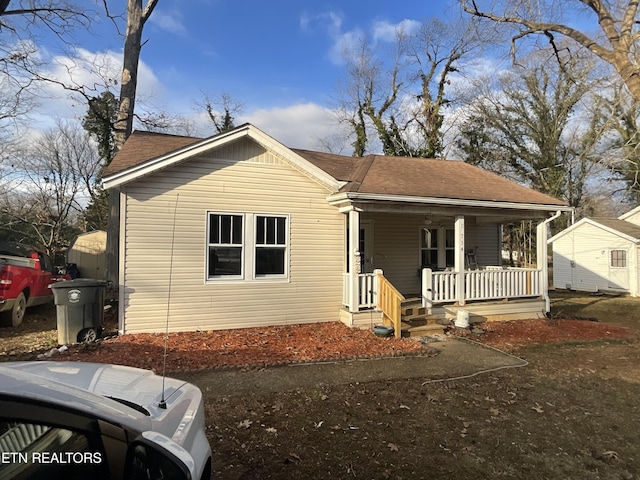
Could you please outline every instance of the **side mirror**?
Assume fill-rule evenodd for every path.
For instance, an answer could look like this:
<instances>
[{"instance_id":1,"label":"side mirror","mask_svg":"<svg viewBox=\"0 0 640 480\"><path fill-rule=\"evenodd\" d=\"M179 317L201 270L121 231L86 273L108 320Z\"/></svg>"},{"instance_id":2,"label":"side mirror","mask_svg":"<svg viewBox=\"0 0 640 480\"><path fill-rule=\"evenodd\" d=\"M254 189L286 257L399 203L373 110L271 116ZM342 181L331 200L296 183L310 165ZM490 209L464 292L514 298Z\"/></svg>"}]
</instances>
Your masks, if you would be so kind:
<instances>
[{"instance_id":1,"label":"side mirror","mask_svg":"<svg viewBox=\"0 0 640 480\"><path fill-rule=\"evenodd\" d=\"M195 463L189 452L166 436L157 432L147 431L138 436L128 449L125 465L125 479L132 480L191 480L195 478Z\"/></svg>"}]
</instances>

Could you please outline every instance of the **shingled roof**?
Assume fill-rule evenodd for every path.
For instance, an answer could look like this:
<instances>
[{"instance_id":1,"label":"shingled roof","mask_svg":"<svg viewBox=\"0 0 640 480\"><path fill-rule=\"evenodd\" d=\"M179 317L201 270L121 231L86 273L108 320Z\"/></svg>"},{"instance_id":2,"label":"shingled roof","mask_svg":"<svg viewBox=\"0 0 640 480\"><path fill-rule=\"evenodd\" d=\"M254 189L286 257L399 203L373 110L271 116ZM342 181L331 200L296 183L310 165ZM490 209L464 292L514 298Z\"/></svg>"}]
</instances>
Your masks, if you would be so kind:
<instances>
[{"instance_id":1,"label":"shingled roof","mask_svg":"<svg viewBox=\"0 0 640 480\"><path fill-rule=\"evenodd\" d=\"M564 206L564 202L521 185L461 161L372 155L358 158L294 149L293 151L333 176L337 179L348 182L341 191L373 194L497 201L524 203L537 203Z\"/></svg>"},{"instance_id":2,"label":"shingled roof","mask_svg":"<svg viewBox=\"0 0 640 480\"><path fill-rule=\"evenodd\" d=\"M345 182L340 191L364 194L505 202L527 204L541 204L550 206L567 207L564 202L521 185L461 161L370 155L363 157L355 157L298 149L289 150L339 181ZM213 141L216 137L205 139L135 131L105 171L105 177L121 173L162 156L166 156L202 141Z\"/></svg>"}]
</instances>

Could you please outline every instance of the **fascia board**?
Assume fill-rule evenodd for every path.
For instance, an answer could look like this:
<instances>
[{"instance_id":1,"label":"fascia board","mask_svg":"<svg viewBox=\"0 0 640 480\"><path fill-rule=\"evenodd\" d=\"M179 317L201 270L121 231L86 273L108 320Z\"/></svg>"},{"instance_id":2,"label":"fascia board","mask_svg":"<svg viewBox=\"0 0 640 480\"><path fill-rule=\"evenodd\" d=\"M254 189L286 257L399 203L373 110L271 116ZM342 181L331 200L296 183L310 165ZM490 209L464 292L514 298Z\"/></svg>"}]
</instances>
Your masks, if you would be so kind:
<instances>
[{"instance_id":1,"label":"fascia board","mask_svg":"<svg viewBox=\"0 0 640 480\"><path fill-rule=\"evenodd\" d=\"M408 203L434 204L447 206L468 207L501 208L520 210L545 211L571 211L571 207L559 205L539 204L509 202L499 201L455 199L432 197L404 196L400 195L372 194L367 194L352 192L343 192L328 196L329 204L336 205L350 201L384 201Z\"/></svg>"},{"instance_id":2,"label":"fascia board","mask_svg":"<svg viewBox=\"0 0 640 480\"><path fill-rule=\"evenodd\" d=\"M152 159L124 170L103 178L103 187L107 189L123 185L183 161L194 156L201 154L212 148L216 147L248 135L248 126L236 129L227 133L208 138L194 144L189 145L181 149Z\"/></svg>"}]
</instances>

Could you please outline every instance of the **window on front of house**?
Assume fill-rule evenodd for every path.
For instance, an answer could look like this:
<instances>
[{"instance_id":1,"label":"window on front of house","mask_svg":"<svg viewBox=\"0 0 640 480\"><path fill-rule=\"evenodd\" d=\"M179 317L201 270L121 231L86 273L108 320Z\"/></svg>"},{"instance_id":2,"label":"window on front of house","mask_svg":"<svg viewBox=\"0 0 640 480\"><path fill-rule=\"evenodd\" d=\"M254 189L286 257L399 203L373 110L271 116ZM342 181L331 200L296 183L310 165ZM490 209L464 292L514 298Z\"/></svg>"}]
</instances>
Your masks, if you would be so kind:
<instances>
[{"instance_id":1,"label":"window on front of house","mask_svg":"<svg viewBox=\"0 0 640 480\"><path fill-rule=\"evenodd\" d=\"M445 229L445 259L446 267L455 267L455 229Z\"/></svg>"},{"instance_id":2,"label":"window on front of house","mask_svg":"<svg viewBox=\"0 0 640 480\"><path fill-rule=\"evenodd\" d=\"M255 276L278 275L284 275L286 272L287 243L286 224L286 217L278 216L256 216L255 233Z\"/></svg>"},{"instance_id":3,"label":"window on front of house","mask_svg":"<svg viewBox=\"0 0 640 480\"><path fill-rule=\"evenodd\" d=\"M610 266L616 268L627 268L626 250L611 250L610 255Z\"/></svg>"},{"instance_id":4,"label":"window on front of house","mask_svg":"<svg viewBox=\"0 0 640 480\"><path fill-rule=\"evenodd\" d=\"M438 229L423 228L421 231L421 264L422 268L438 269Z\"/></svg>"},{"instance_id":5,"label":"window on front of house","mask_svg":"<svg viewBox=\"0 0 640 480\"><path fill-rule=\"evenodd\" d=\"M243 243L243 215L238 215L210 213L209 218L208 247L208 277L238 277L242 275Z\"/></svg>"},{"instance_id":6,"label":"window on front of house","mask_svg":"<svg viewBox=\"0 0 640 480\"><path fill-rule=\"evenodd\" d=\"M230 280L255 280L269 278L286 278L288 274L289 243L288 238L288 217L283 215L264 215L248 213L236 214L209 212L208 217L208 235L207 280L225 279Z\"/></svg>"}]
</instances>

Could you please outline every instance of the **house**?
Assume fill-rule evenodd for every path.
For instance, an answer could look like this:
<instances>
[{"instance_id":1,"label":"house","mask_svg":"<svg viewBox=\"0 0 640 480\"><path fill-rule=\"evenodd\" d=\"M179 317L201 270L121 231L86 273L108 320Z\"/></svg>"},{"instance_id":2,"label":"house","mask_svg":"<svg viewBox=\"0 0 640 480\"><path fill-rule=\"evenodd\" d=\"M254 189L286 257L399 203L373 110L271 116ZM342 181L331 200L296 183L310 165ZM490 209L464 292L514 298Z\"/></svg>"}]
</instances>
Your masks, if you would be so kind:
<instances>
[{"instance_id":1,"label":"house","mask_svg":"<svg viewBox=\"0 0 640 480\"><path fill-rule=\"evenodd\" d=\"M640 296L640 274L639 261L640 239L640 206L616 218L584 218L548 240L553 245L553 284L554 288L593 292L604 291L628 294L632 296Z\"/></svg>"},{"instance_id":2,"label":"house","mask_svg":"<svg viewBox=\"0 0 640 480\"><path fill-rule=\"evenodd\" d=\"M532 269L501 268L501 225L530 218L538 222L538 243L545 253L548 220L570 208L560 201L462 162L372 155L360 158L289 148L249 123L205 140L135 131L104 173L104 187L120 191L119 329L122 333L222 329L342 320L346 325L363 327L382 322L393 325L400 335L401 316L442 321L456 317L457 309L465 308L471 317L500 319L543 316L548 310L547 267L543 260Z\"/></svg>"},{"instance_id":3,"label":"house","mask_svg":"<svg viewBox=\"0 0 640 480\"><path fill-rule=\"evenodd\" d=\"M96 230L78 235L71 244L67 252L67 264L72 264L77 266L78 277L100 280L104 280L106 241L106 231Z\"/></svg>"}]
</instances>

